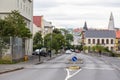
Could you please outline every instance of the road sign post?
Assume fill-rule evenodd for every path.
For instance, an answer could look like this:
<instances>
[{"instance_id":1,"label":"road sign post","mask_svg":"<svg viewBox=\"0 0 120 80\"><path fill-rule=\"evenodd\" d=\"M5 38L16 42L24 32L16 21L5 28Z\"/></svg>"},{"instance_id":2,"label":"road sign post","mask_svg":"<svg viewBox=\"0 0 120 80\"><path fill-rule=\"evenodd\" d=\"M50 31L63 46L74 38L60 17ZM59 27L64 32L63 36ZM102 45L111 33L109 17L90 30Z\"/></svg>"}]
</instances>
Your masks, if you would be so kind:
<instances>
[{"instance_id":1,"label":"road sign post","mask_svg":"<svg viewBox=\"0 0 120 80\"><path fill-rule=\"evenodd\" d=\"M73 55L72 60L74 64L73 64L74 66L77 61L78 60L76 56L74 56Z\"/></svg>"},{"instance_id":2,"label":"road sign post","mask_svg":"<svg viewBox=\"0 0 120 80\"><path fill-rule=\"evenodd\" d=\"M73 56L72 59L73 62L76 62L78 60L76 56Z\"/></svg>"}]
</instances>

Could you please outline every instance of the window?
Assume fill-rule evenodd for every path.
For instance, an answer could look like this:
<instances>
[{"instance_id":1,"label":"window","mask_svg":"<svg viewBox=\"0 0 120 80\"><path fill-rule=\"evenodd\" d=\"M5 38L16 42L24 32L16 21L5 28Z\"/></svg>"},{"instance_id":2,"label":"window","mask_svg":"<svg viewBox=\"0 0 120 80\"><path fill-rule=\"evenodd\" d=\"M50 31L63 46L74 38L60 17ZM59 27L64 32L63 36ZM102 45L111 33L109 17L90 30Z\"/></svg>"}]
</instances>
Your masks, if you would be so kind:
<instances>
[{"instance_id":1,"label":"window","mask_svg":"<svg viewBox=\"0 0 120 80\"><path fill-rule=\"evenodd\" d=\"M118 50L120 51L120 46L118 46Z\"/></svg>"},{"instance_id":2,"label":"window","mask_svg":"<svg viewBox=\"0 0 120 80\"><path fill-rule=\"evenodd\" d=\"M102 44L104 44L104 39L102 39Z\"/></svg>"},{"instance_id":3,"label":"window","mask_svg":"<svg viewBox=\"0 0 120 80\"><path fill-rule=\"evenodd\" d=\"M31 10L30 12L30 7L28 12L30 15Z\"/></svg>"},{"instance_id":4,"label":"window","mask_svg":"<svg viewBox=\"0 0 120 80\"><path fill-rule=\"evenodd\" d=\"M100 44L100 40L98 38L97 40L97 44Z\"/></svg>"},{"instance_id":5,"label":"window","mask_svg":"<svg viewBox=\"0 0 120 80\"><path fill-rule=\"evenodd\" d=\"M93 44L95 44L95 39L93 39Z\"/></svg>"},{"instance_id":6,"label":"window","mask_svg":"<svg viewBox=\"0 0 120 80\"><path fill-rule=\"evenodd\" d=\"M23 9L25 12L25 6L24 4Z\"/></svg>"},{"instance_id":7,"label":"window","mask_svg":"<svg viewBox=\"0 0 120 80\"><path fill-rule=\"evenodd\" d=\"M106 42L106 44L109 44L109 39L107 39Z\"/></svg>"},{"instance_id":8,"label":"window","mask_svg":"<svg viewBox=\"0 0 120 80\"><path fill-rule=\"evenodd\" d=\"M19 8L19 0L17 1L17 5Z\"/></svg>"},{"instance_id":9,"label":"window","mask_svg":"<svg viewBox=\"0 0 120 80\"><path fill-rule=\"evenodd\" d=\"M113 47L111 47L112 52L113 51Z\"/></svg>"},{"instance_id":10,"label":"window","mask_svg":"<svg viewBox=\"0 0 120 80\"><path fill-rule=\"evenodd\" d=\"M91 39L88 39L88 44L91 44Z\"/></svg>"},{"instance_id":11,"label":"window","mask_svg":"<svg viewBox=\"0 0 120 80\"><path fill-rule=\"evenodd\" d=\"M120 43L120 39L119 38L118 43Z\"/></svg>"},{"instance_id":12,"label":"window","mask_svg":"<svg viewBox=\"0 0 120 80\"><path fill-rule=\"evenodd\" d=\"M113 44L113 39L111 39L111 44Z\"/></svg>"},{"instance_id":13,"label":"window","mask_svg":"<svg viewBox=\"0 0 120 80\"><path fill-rule=\"evenodd\" d=\"M21 8L22 10L22 6L23 6L21 2Z\"/></svg>"},{"instance_id":14,"label":"window","mask_svg":"<svg viewBox=\"0 0 120 80\"><path fill-rule=\"evenodd\" d=\"M26 14L28 12L28 8L26 6Z\"/></svg>"}]
</instances>

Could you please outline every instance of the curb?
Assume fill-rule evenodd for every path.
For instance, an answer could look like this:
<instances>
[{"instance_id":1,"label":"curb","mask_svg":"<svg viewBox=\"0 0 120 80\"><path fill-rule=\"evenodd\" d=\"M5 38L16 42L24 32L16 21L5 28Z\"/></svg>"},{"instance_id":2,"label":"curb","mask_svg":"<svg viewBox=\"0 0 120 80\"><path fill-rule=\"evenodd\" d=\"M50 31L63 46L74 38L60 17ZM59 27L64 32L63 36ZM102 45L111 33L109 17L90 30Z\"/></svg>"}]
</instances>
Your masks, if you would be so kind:
<instances>
[{"instance_id":1,"label":"curb","mask_svg":"<svg viewBox=\"0 0 120 80\"><path fill-rule=\"evenodd\" d=\"M71 67L67 67L67 69L72 70L78 70L82 67L78 66L69 66Z\"/></svg>"},{"instance_id":2,"label":"curb","mask_svg":"<svg viewBox=\"0 0 120 80\"><path fill-rule=\"evenodd\" d=\"M6 73L12 72L24 69L24 67L19 67L21 68L17 68L9 70L8 70L1 72L0 71L0 75ZM33 65L38 65L44 63L43 61L35 64ZM53 58L59 57L57 56L50 59L47 59L47 61L50 60L55 59ZM62 55L58 55L60 56Z\"/></svg>"},{"instance_id":3,"label":"curb","mask_svg":"<svg viewBox=\"0 0 120 80\"><path fill-rule=\"evenodd\" d=\"M44 63L43 61L41 62L39 62L33 65L38 65Z\"/></svg>"},{"instance_id":4,"label":"curb","mask_svg":"<svg viewBox=\"0 0 120 80\"><path fill-rule=\"evenodd\" d=\"M61 56L63 54L56 56L50 58L45 61L48 61L54 59L57 57ZM34 64L37 65L44 63L44 61L40 62Z\"/></svg>"},{"instance_id":5,"label":"curb","mask_svg":"<svg viewBox=\"0 0 120 80\"><path fill-rule=\"evenodd\" d=\"M0 73L1 74L7 73L10 72L14 72L15 71L24 69L24 67L19 67L21 68L17 68L9 70L8 70L1 72Z\"/></svg>"}]
</instances>

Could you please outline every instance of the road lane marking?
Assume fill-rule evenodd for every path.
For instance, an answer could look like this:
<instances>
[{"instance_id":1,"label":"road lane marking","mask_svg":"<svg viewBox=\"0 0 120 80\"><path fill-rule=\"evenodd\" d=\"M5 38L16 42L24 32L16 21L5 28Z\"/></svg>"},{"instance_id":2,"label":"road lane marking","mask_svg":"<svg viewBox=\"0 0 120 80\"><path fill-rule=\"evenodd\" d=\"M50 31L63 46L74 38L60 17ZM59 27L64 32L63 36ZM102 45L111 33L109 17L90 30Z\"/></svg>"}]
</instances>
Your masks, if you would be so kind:
<instances>
[{"instance_id":1,"label":"road lane marking","mask_svg":"<svg viewBox=\"0 0 120 80\"><path fill-rule=\"evenodd\" d=\"M117 65L113 64L111 65L116 69L120 70L120 69Z\"/></svg>"},{"instance_id":2,"label":"road lane marking","mask_svg":"<svg viewBox=\"0 0 120 80\"><path fill-rule=\"evenodd\" d=\"M67 73L67 75L65 79L66 80L67 80L72 77L78 74L82 69L77 70L76 72L71 75L70 74L70 70L68 69L66 69Z\"/></svg>"},{"instance_id":3,"label":"road lane marking","mask_svg":"<svg viewBox=\"0 0 120 80\"><path fill-rule=\"evenodd\" d=\"M93 68L87 67L83 67L83 69L93 69L104 70L115 70L112 68Z\"/></svg>"}]
</instances>

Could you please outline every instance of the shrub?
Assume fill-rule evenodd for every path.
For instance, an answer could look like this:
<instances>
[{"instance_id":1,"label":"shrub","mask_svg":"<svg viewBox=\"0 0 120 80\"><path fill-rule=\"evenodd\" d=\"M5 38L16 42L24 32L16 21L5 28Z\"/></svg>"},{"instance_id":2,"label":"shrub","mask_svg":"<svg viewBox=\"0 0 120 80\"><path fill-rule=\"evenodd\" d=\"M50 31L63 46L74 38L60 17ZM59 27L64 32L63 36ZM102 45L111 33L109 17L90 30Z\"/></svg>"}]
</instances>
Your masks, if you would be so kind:
<instances>
[{"instance_id":1,"label":"shrub","mask_svg":"<svg viewBox=\"0 0 120 80\"><path fill-rule=\"evenodd\" d=\"M13 62L9 60L0 60L0 64L13 64Z\"/></svg>"}]
</instances>

